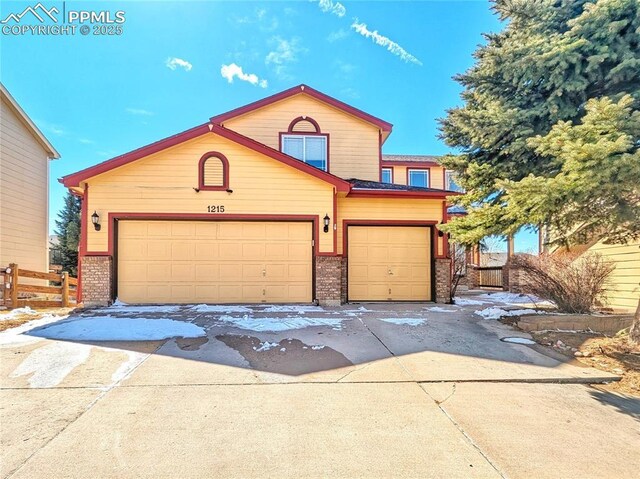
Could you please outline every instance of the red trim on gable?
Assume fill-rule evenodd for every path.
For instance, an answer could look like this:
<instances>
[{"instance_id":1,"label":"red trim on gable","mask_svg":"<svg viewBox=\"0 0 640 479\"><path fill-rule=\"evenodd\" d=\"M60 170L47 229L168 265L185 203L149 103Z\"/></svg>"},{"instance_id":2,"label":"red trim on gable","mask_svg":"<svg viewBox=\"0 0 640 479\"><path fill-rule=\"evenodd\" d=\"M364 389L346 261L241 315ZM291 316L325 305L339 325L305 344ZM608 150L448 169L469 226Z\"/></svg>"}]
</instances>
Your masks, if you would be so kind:
<instances>
[{"instance_id":1,"label":"red trim on gable","mask_svg":"<svg viewBox=\"0 0 640 479\"><path fill-rule=\"evenodd\" d=\"M382 159L381 162L382 167L386 167L401 166L418 168L443 167L439 163L431 161L387 161Z\"/></svg>"},{"instance_id":2,"label":"red trim on gable","mask_svg":"<svg viewBox=\"0 0 640 479\"><path fill-rule=\"evenodd\" d=\"M247 137L238 133L218 125L204 124L184 132L146 146L81 171L66 176L58 180L67 187L79 186L80 182L92 177L142 158L201 135L212 132L229 140L272 158L329 183L333 185L341 192L348 192L351 187L350 183L332 174L325 172Z\"/></svg>"},{"instance_id":3,"label":"red trim on gable","mask_svg":"<svg viewBox=\"0 0 640 479\"><path fill-rule=\"evenodd\" d=\"M314 126L315 130L315 133L321 133L321 130L319 125L313 118L306 116L301 116L296 118L289 124L288 131L290 133L297 133L301 134L307 132L295 132L293 129L297 123L301 122L302 121L306 121L310 123Z\"/></svg>"},{"instance_id":4,"label":"red trim on gable","mask_svg":"<svg viewBox=\"0 0 640 479\"><path fill-rule=\"evenodd\" d=\"M198 189L205 191L225 191L229 189L229 161L222 153L211 151L203 155L199 161L198 166ZM215 158L221 161L223 169L223 184L218 186L206 185L204 182L204 169L206 161L212 158Z\"/></svg>"},{"instance_id":5,"label":"red trim on gable","mask_svg":"<svg viewBox=\"0 0 640 479\"><path fill-rule=\"evenodd\" d=\"M333 107L352 115L376 126L386 132L391 132L393 125L376 117L316 90L306 85L302 84L263 99L209 118L212 123L220 124L227 120L258 109L293 96L299 94L306 94Z\"/></svg>"},{"instance_id":6,"label":"red trim on gable","mask_svg":"<svg viewBox=\"0 0 640 479\"><path fill-rule=\"evenodd\" d=\"M185 131L150 144L82 170L63 177L58 181L67 187L79 186L80 182L86 179L100 174L129 163L133 161L158 152L209 132L210 129L208 124L203 124Z\"/></svg>"}]
</instances>

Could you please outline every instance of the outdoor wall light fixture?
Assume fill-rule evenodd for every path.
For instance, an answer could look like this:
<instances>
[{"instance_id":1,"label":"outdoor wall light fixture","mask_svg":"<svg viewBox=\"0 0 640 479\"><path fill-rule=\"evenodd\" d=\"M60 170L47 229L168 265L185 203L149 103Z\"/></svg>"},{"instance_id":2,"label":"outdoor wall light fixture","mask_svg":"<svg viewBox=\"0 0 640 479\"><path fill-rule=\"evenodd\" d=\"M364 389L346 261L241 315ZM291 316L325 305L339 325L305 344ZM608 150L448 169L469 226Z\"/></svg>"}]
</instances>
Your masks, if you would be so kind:
<instances>
[{"instance_id":1,"label":"outdoor wall light fixture","mask_svg":"<svg viewBox=\"0 0 640 479\"><path fill-rule=\"evenodd\" d=\"M323 219L324 229L324 233L328 233L329 230L330 218L327 213Z\"/></svg>"},{"instance_id":2,"label":"outdoor wall light fixture","mask_svg":"<svg viewBox=\"0 0 640 479\"><path fill-rule=\"evenodd\" d=\"M100 223L99 222L100 218L96 211L93 211L95 212L91 215L91 219L93 224L96 231L100 231L101 227Z\"/></svg>"}]
</instances>

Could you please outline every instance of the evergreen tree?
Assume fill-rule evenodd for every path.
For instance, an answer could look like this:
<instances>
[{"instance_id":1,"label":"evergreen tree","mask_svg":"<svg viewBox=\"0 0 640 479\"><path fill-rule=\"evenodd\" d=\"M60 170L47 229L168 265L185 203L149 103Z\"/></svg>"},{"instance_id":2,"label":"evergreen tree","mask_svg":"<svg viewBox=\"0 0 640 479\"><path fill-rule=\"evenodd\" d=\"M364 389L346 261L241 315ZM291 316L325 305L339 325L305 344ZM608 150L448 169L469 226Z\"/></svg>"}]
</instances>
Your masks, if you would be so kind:
<instances>
[{"instance_id":1,"label":"evergreen tree","mask_svg":"<svg viewBox=\"0 0 640 479\"><path fill-rule=\"evenodd\" d=\"M78 251L80 236L81 200L77 197L68 192L64 201L64 207L58 214L55 232L59 239L59 243L56 247L56 256L60 259L63 271L67 271L73 276L77 276L78 258Z\"/></svg>"},{"instance_id":2,"label":"evergreen tree","mask_svg":"<svg viewBox=\"0 0 640 479\"><path fill-rule=\"evenodd\" d=\"M551 226L553 241L569 245L595 239L620 243L640 238L640 2L636 0L496 0L493 7L502 20L509 21L502 33L486 35L486 43L475 52L476 63L470 70L456 78L463 86L463 106L449 110L446 118L441 120L441 135L448 145L457 149L461 154L445 157L443 164L458 172L460 184L469 192L457 200L469 210L468 216L452 220L445 228L456 242L472 244L491 234L512 234L530 223ZM640 325L634 330L640 336Z\"/></svg>"}]
</instances>

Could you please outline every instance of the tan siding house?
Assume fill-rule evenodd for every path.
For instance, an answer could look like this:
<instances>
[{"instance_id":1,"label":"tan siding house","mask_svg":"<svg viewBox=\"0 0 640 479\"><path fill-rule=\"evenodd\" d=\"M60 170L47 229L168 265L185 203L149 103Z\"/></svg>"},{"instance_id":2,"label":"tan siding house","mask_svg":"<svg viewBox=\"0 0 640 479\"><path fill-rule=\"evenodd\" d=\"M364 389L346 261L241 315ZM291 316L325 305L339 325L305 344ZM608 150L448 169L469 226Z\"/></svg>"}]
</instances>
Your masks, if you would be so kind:
<instances>
[{"instance_id":1,"label":"tan siding house","mask_svg":"<svg viewBox=\"0 0 640 479\"><path fill-rule=\"evenodd\" d=\"M83 198L80 250L80 294L85 305L107 304L116 298L127 303L317 303L333 305L348 301L449 301L450 273L447 238L437 227L447 221L446 200L451 193L443 188L443 168L433 161L413 163L420 186L382 182L382 145L390 134L393 125L302 84L254 103L210 118L206 123L60 179L64 185Z\"/></svg>"},{"instance_id":2,"label":"tan siding house","mask_svg":"<svg viewBox=\"0 0 640 479\"><path fill-rule=\"evenodd\" d=\"M21 268L43 271L48 271L48 198L49 160L59 158L58 153L17 103L4 86L0 84L1 94L0 127L0 267L16 262Z\"/></svg>"}]
</instances>

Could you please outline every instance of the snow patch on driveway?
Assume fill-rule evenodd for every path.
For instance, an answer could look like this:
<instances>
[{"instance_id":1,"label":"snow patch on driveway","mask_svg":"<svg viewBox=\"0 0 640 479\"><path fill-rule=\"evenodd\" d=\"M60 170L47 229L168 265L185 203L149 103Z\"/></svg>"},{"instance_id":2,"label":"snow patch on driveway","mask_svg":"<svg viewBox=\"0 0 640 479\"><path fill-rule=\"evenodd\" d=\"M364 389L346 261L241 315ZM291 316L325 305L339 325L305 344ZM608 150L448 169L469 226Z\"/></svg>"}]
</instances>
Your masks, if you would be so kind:
<instances>
[{"instance_id":1,"label":"snow patch on driveway","mask_svg":"<svg viewBox=\"0 0 640 479\"><path fill-rule=\"evenodd\" d=\"M270 313L277 312L294 312L300 314L304 314L310 312L322 312L325 310L323 308L318 306L298 305L273 305L265 308L261 311Z\"/></svg>"},{"instance_id":2,"label":"snow patch on driveway","mask_svg":"<svg viewBox=\"0 0 640 479\"><path fill-rule=\"evenodd\" d=\"M271 317L259 318L246 315L242 317L235 317L224 315L218 319L221 321L232 325L241 329L259 332L274 332L301 329L309 327L318 326L330 327L335 330L342 330L342 322L347 318L311 318L302 316L298 317L289 317L281 318Z\"/></svg>"},{"instance_id":3,"label":"snow patch on driveway","mask_svg":"<svg viewBox=\"0 0 640 479\"><path fill-rule=\"evenodd\" d=\"M98 316L96 317L84 317L47 326L30 331L30 335L44 338L53 339L84 341L137 341L160 340L178 337L187 337L191 338L205 336L205 331L200 327L191 323L166 319L126 318L120 318L109 316Z\"/></svg>"},{"instance_id":4,"label":"snow patch on driveway","mask_svg":"<svg viewBox=\"0 0 640 479\"><path fill-rule=\"evenodd\" d=\"M385 322L398 325L406 325L417 326L422 324L426 322L426 318L376 318Z\"/></svg>"},{"instance_id":5,"label":"snow patch on driveway","mask_svg":"<svg viewBox=\"0 0 640 479\"><path fill-rule=\"evenodd\" d=\"M487 301L482 301L466 298L459 297L455 297L454 300L455 305L460 306L474 305L478 305L487 304Z\"/></svg>"},{"instance_id":6,"label":"snow patch on driveway","mask_svg":"<svg viewBox=\"0 0 640 479\"><path fill-rule=\"evenodd\" d=\"M216 305L200 304L190 307L189 309L196 312L203 313L223 313L227 314L234 313L250 313L253 311L249 308L244 306L234 305Z\"/></svg>"},{"instance_id":7,"label":"snow patch on driveway","mask_svg":"<svg viewBox=\"0 0 640 479\"><path fill-rule=\"evenodd\" d=\"M545 314L544 312L531 309L507 310L501 308L495 307L491 307L479 311L475 311L475 314L487 319L497 320L501 317L508 316L519 316L529 314Z\"/></svg>"}]
</instances>

